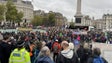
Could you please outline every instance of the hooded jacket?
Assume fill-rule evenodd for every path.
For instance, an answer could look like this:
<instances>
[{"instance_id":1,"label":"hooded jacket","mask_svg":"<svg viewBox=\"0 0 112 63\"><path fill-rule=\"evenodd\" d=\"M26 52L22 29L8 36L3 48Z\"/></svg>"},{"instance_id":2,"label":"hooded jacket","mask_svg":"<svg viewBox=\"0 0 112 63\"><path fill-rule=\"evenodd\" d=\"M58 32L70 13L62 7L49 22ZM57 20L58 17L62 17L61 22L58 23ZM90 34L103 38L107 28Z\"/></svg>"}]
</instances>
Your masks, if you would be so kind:
<instances>
[{"instance_id":1,"label":"hooded jacket","mask_svg":"<svg viewBox=\"0 0 112 63\"><path fill-rule=\"evenodd\" d=\"M69 50L65 50L61 51L57 58L57 59L56 63L79 63L78 58L74 52L72 51L74 50L67 49Z\"/></svg>"}]
</instances>

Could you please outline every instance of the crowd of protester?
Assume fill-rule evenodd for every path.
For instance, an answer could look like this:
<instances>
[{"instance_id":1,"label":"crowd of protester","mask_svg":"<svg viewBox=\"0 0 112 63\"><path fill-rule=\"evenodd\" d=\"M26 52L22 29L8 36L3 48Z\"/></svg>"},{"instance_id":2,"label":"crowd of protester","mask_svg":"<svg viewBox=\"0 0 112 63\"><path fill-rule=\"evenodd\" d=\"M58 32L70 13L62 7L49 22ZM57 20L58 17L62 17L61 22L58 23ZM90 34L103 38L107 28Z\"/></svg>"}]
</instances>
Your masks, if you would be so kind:
<instances>
[{"instance_id":1,"label":"crowd of protester","mask_svg":"<svg viewBox=\"0 0 112 63\"><path fill-rule=\"evenodd\" d=\"M112 44L112 38L111 40L112 36L112 32L110 31L103 32L101 31L92 31L88 33L90 34L93 41L96 42L102 43L106 43L109 42L107 43Z\"/></svg>"},{"instance_id":2,"label":"crowd of protester","mask_svg":"<svg viewBox=\"0 0 112 63\"><path fill-rule=\"evenodd\" d=\"M0 63L108 63L104 58L100 56L101 52L99 48L96 48L92 50L92 44L90 44L95 37L96 34L88 33L87 35L73 34L73 30L62 29L56 28L48 28L47 30L46 28L46 33L36 32L29 32L27 31L15 33L14 32L10 33L0 33ZM98 36L99 38L99 35Z\"/></svg>"}]
</instances>

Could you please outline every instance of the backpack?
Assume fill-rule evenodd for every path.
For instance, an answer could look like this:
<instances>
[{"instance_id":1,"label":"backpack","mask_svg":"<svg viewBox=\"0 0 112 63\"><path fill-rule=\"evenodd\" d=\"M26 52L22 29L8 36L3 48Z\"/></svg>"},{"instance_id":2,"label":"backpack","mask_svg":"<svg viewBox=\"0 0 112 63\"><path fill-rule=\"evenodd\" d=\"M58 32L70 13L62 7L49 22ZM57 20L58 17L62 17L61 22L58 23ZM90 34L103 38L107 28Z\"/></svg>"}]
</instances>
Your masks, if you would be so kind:
<instances>
[{"instance_id":1,"label":"backpack","mask_svg":"<svg viewBox=\"0 0 112 63\"><path fill-rule=\"evenodd\" d=\"M60 44L56 42L53 44L53 48L52 48L54 53L58 53L59 52Z\"/></svg>"},{"instance_id":2,"label":"backpack","mask_svg":"<svg viewBox=\"0 0 112 63\"><path fill-rule=\"evenodd\" d=\"M95 58L93 59L93 63L104 63L103 59L100 57Z\"/></svg>"}]
</instances>

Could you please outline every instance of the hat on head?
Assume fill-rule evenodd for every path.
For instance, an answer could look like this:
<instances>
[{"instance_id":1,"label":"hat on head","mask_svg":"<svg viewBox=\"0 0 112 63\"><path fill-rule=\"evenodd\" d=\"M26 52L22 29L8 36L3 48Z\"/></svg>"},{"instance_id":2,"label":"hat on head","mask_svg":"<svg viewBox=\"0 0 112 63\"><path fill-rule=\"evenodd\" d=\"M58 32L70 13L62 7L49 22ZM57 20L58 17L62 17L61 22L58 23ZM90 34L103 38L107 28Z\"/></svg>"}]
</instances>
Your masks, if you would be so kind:
<instances>
[{"instance_id":1,"label":"hat on head","mask_svg":"<svg viewBox=\"0 0 112 63\"><path fill-rule=\"evenodd\" d=\"M24 46L25 42L21 40L17 42L17 47L21 47Z\"/></svg>"},{"instance_id":2,"label":"hat on head","mask_svg":"<svg viewBox=\"0 0 112 63\"><path fill-rule=\"evenodd\" d=\"M58 42L58 39L54 40Z\"/></svg>"}]
</instances>

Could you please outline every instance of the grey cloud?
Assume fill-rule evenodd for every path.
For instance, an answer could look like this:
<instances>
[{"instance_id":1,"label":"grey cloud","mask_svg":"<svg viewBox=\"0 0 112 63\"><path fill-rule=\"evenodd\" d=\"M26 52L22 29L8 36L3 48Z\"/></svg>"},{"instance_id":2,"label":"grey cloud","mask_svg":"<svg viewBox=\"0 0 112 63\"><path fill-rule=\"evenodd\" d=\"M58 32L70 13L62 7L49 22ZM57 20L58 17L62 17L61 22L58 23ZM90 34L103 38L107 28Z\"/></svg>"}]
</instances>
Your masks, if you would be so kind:
<instances>
[{"instance_id":1,"label":"grey cloud","mask_svg":"<svg viewBox=\"0 0 112 63\"><path fill-rule=\"evenodd\" d=\"M77 3L76 5L77 0L34 0L34 3L35 9L42 9L47 11L51 11L60 12L61 13L69 19L72 19L74 16L76 12L76 7ZM112 6L112 0L82 0L82 13L86 15L86 14L92 16L97 16L95 17L100 18L101 17L103 13L107 13L109 11L110 14L111 12L112 8L111 10Z\"/></svg>"}]
</instances>

